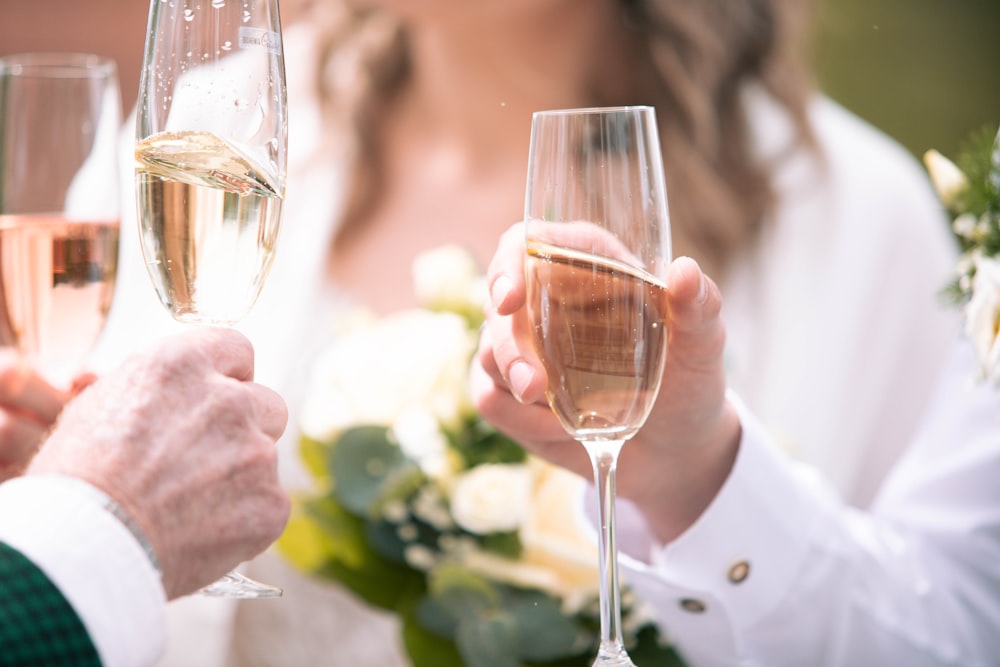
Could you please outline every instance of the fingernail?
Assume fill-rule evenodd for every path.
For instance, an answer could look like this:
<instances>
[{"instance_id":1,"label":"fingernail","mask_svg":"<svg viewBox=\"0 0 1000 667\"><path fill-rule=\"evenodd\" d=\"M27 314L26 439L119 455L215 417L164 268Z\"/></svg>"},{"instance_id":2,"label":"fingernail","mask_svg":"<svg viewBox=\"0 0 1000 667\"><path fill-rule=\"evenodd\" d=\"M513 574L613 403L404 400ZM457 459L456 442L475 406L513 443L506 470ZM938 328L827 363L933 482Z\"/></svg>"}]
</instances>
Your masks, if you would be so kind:
<instances>
[{"instance_id":1,"label":"fingernail","mask_svg":"<svg viewBox=\"0 0 1000 667\"><path fill-rule=\"evenodd\" d=\"M707 282L705 274L699 270L699 285L696 299L697 303L702 304L707 301L708 293Z\"/></svg>"},{"instance_id":2,"label":"fingernail","mask_svg":"<svg viewBox=\"0 0 1000 667\"><path fill-rule=\"evenodd\" d=\"M512 393L518 401L524 402L523 397L534 377L534 370L528 363L521 361L517 361L511 366L508 377Z\"/></svg>"},{"instance_id":3,"label":"fingernail","mask_svg":"<svg viewBox=\"0 0 1000 667\"><path fill-rule=\"evenodd\" d=\"M512 282L508 276L500 274L492 284L490 293L493 306L495 308L502 304L510 292L512 287Z\"/></svg>"}]
</instances>

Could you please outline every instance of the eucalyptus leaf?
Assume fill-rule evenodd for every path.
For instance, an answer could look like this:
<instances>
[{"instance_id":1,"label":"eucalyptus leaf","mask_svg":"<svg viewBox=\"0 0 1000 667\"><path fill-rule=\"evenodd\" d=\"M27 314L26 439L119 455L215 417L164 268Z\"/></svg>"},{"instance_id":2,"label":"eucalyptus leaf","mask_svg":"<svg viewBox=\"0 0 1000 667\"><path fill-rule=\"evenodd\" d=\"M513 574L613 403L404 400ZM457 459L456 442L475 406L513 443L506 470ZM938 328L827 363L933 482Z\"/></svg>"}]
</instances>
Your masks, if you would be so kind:
<instances>
[{"instance_id":1,"label":"eucalyptus leaf","mask_svg":"<svg viewBox=\"0 0 1000 667\"><path fill-rule=\"evenodd\" d=\"M512 598L508 608L515 621L519 639L520 657L529 661L549 661L577 655L587 648L589 643L580 626L564 615L558 601L549 596L537 591L518 591Z\"/></svg>"},{"instance_id":2,"label":"eucalyptus leaf","mask_svg":"<svg viewBox=\"0 0 1000 667\"><path fill-rule=\"evenodd\" d=\"M393 610L407 600L422 597L426 588L423 574L383 558L371 547L366 538L364 521L348 512L331 496L318 496L300 505L278 543L279 549L296 564L304 557L301 550L312 559L308 568L303 568L324 578L339 581L372 605Z\"/></svg>"},{"instance_id":3,"label":"eucalyptus leaf","mask_svg":"<svg viewBox=\"0 0 1000 667\"><path fill-rule=\"evenodd\" d=\"M633 661L638 665L646 665L658 667L685 667L686 664L678 653L665 640L661 641L662 637L655 625L649 624L638 631L636 646L629 646L628 651Z\"/></svg>"},{"instance_id":4,"label":"eucalyptus leaf","mask_svg":"<svg viewBox=\"0 0 1000 667\"><path fill-rule=\"evenodd\" d=\"M322 577L338 581L371 605L391 611L395 611L409 602L421 598L425 592L425 581L422 573L408 568L404 568L381 557L373 551L367 555L360 567L346 567L342 561L328 561L319 573Z\"/></svg>"},{"instance_id":5,"label":"eucalyptus leaf","mask_svg":"<svg viewBox=\"0 0 1000 667\"><path fill-rule=\"evenodd\" d=\"M424 598L417 606L407 608L400 611L402 622L402 638L406 652L413 667L466 667L463 662L452 639L453 630L448 633L447 637L424 625L420 611L428 600ZM429 612L431 618L438 618L434 612Z\"/></svg>"},{"instance_id":6,"label":"eucalyptus leaf","mask_svg":"<svg viewBox=\"0 0 1000 667\"><path fill-rule=\"evenodd\" d=\"M431 596L425 596L418 601L414 611L414 617L421 627L436 636L450 641L454 641L460 618L443 601Z\"/></svg>"},{"instance_id":7,"label":"eucalyptus leaf","mask_svg":"<svg viewBox=\"0 0 1000 667\"><path fill-rule=\"evenodd\" d=\"M415 521L407 525L408 529L415 531L415 539L403 539L400 535L400 527L396 524L384 521L367 521L364 530L366 539L372 550L388 560L408 566L405 556L405 551L408 546L416 544L425 545L434 543L439 533L425 524Z\"/></svg>"},{"instance_id":8,"label":"eucalyptus leaf","mask_svg":"<svg viewBox=\"0 0 1000 667\"><path fill-rule=\"evenodd\" d=\"M488 614L465 617L460 621L456 634L456 646L467 667L520 667L520 661L518 657L518 633L516 621L511 615L501 612L493 612Z\"/></svg>"},{"instance_id":9,"label":"eucalyptus leaf","mask_svg":"<svg viewBox=\"0 0 1000 667\"><path fill-rule=\"evenodd\" d=\"M334 480L334 493L337 499L347 510L360 516L368 513L379 496L382 483L398 468L404 467L408 461L398 446L388 439L388 429L380 426L362 426L345 431L330 452L329 468Z\"/></svg>"},{"instance_id":10,"label":"eucalyptus leaf","mask_svg":"<svg viewBox=\"0 0 1000 667\"><path fill-rule=\"evenodd\" d=\"M500 608L501 596L495 585L487 579L457 565L446 563L434 568L429 574L428 594L454 619L460 619L485 613Z\"/></svg>"}]
</instances>

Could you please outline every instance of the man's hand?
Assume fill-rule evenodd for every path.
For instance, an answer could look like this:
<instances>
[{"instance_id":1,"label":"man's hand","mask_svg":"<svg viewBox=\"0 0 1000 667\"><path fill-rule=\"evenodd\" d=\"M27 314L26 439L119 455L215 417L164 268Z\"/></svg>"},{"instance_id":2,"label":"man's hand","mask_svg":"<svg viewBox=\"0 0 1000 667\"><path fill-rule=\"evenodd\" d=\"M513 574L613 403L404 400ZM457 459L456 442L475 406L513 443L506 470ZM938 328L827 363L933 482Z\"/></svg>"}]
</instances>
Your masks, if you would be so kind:
<instances>
[{"instance_id":1,"label":"man's hand","mask_svg":"<svg viewBox=\"0 0 1000 667\"><path fill-rule=\"evenodd\" d=\"M275 443L288 421L286 406L277 394L253 381L253 349L248 339L234 330L204 327L164 340L144 354L130 357L118 370L94 383L66 407L54 430L29 467L28 474L62 474L78 477L104 490L130 514L149 539L163 569L163 582L168 599L191 593L268 547L280 535L290 512L290 501L278 482Z\"/></svg>"}]
</instances>

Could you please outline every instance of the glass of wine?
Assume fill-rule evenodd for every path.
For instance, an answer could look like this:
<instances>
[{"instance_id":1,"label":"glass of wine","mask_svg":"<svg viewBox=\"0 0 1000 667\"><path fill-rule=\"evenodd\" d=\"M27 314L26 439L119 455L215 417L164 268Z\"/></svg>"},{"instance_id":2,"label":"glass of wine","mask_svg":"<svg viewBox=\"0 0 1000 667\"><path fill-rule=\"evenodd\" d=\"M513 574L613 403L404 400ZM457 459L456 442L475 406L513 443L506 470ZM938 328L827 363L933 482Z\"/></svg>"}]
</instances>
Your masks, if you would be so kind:
<instances>
[{"instance_id":1,"label":"glass of wine","mask_svg":"<svg viewBox=\"0 0 1000 667\"><path fill-rule=\"evenodd\" d=\"M615 472L620 449L643 425L658 394L667 348L665 274L671 257L669 216L655 113L652 106L536 111L531 129L525 208L527 305L536 349L548 375L547 399L566 431L585 447L592 461L599 502L599 546L601 642L594 666L633 666L622 640L615 523Z\"/></svg>"},{"instance_id":2,"label":"glass of wine","mask_svg":"<svg viewBox=\"0 0 1000 667\"><path fill-rule=\"evenodd\" d=\"M25 53L0 58L0 345L15 347L26 361L52 383L67 384L81 367L103 329L112 302L117 268L120 213L117 138L121 120L121 101L115 61L97 55L70 53Z\"/></svg>"},{"instance_id":3,"label":"glass of wine","mask_svg":"<svg viewBox=\"0 0 1000 667\"><path fill-rule=\"evenodd\" d=\"M246 315L256 300L273 261L285 188L287 125L284 62L277 0L152 0L137 111L136 180L141 245L148 271L161 301L177 321L231 325Z\"/></svg>"},{"instance_id":4,"label":"glass of wine","mask_svg":"<svg viewBox=\"0 0 1000 667\"><path fill-rule=\"evenodd\" d=\"M287 110L283 49L277 0L151 0L136 119L136 188L141 247L148 272L160 300L177 321L198 324L233 325L247 314L255 303L272 264L275 253L286 178ZM215 596L254 598L280 596L282 589L253 581L233 571L201 593Z\"/></svg>"}]
</instances>

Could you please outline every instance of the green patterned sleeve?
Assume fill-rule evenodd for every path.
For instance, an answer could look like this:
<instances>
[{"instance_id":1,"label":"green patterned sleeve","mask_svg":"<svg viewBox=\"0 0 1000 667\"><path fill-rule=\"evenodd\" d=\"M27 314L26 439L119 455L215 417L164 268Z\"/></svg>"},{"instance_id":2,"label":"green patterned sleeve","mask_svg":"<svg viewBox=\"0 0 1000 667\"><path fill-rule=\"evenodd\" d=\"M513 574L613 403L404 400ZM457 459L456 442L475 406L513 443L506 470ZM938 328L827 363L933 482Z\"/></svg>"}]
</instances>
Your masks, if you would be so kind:
<instances>
[{"instance_id":1,"label":"green patterned sleeve","mask_svg":"<svg viewBox=\"0 0 1000 667\"><path fill-rule=\"evenodd\" d=\"M100 658L82 622L64 596L32 562L16 550L0 541L0 667L101 667Z\"/></svg>"}]
</instances>

